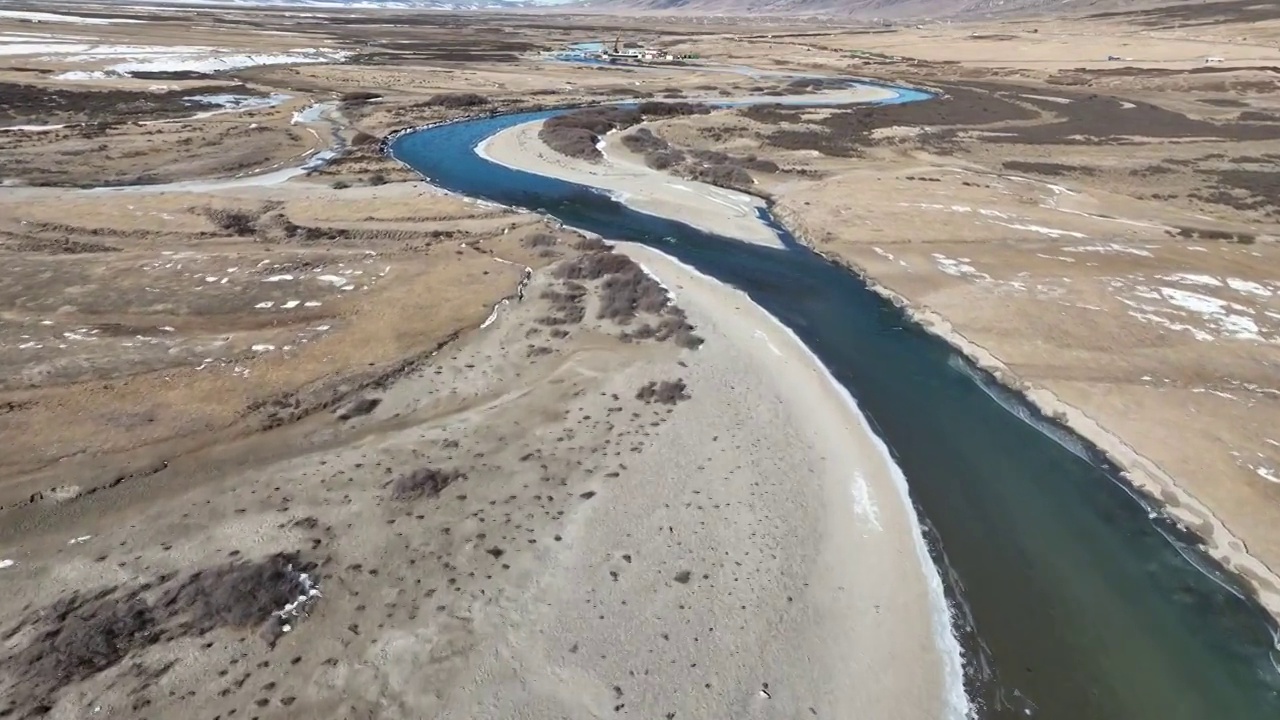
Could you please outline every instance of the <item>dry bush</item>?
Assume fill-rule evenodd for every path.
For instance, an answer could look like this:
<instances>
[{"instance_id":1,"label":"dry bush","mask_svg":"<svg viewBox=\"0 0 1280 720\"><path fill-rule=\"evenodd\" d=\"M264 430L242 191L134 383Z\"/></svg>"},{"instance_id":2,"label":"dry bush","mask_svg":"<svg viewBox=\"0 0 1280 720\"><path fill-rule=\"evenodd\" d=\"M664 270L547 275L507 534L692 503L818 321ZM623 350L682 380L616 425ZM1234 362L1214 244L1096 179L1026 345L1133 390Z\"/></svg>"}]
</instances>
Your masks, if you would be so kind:
<instances>
[{"instance_id":1,"label":"dry bush","mask_svg":"<svg viewBox=\"0 0 1280 720\"><path fill-rule=\"evenodd\" d=\"M585 236L574 243L573 247L577 250L586 252L607 251L610 247L602 238L595 236Z\"/></svg>"},{"instance_id":2,"label":"dry bush","mask_svg":"<svg viewBox=\"0 0 1280 720\"><path fill-rule=\"evenodd\" d=\"M611 131L632 126L649 117L671 117L711 112L710 108L704 105L688 103L668 103L647 101L634 108L626 108L611 106L585 108L552 117L545 121L539 133L539 138L552 149L568 156L596 161L602 157L596 146L601 136Z\"/></svg>"},{"instance_id":3,"label":"dry bush","mask_svg":"<svg viewBox=\"0 0 1280 720\"><path fill-rule=\"evenodd\" d=\"M450 108L469 108L487 105L489 101L484 96L474 93L443 93L434 95L426 101L426 105Z\"/></svg>"},{"instance_id":4,"label":"dry bush","mask_svg":"<svg viewBox=\"0 0 1280 720\"><path fill-rule=\"evenodd\" d=\"M89 593L72 593L31 614L3 634L7 640L26 639L21 646L11 642L0 657L13 683L6 707L0 707L0 717L22 708L24 717L44 715L62 689L121 665L131 654L161 643L204 634L220 629L254 630L266 626L278 629L279 618L274 614L309 591L299 573L312 571L314 565L300 562L295 555L277 554L255 561L230 563L200 570L184 577L172 575L123 587L108 587Z\"/></svg>"},{"instance_id":5,"label":"dry bush","mask_svg":"<svg viewBox=\"0 0 1280 720\"><path fill-rule=\"evenodd\" d=\"M649 381L637 391L636 398L646 403L674 404L690 398L685 382L681 378L674 381Z\"/></svg>"},{"instance_id":6,"label":"dry bush","mask_svg":"<svg viewBox=\"0 0 1280 720\"><path fill-rule=\"evenodd\" d=\"M222 627L253 628L271 619L272 614L306 593L308 588L300 577L296 559L283 555L274 555L257 562L233 563L195 572L182 583L164 590L155 603L156 611L165 617L183 617L180 626L183 635L201 635Z\"/></svg>"},{"instance_id":7,"label":"dry bush","mask_svg":"<svg viewBox=\"0 0 1280 720\"><path fill-rule=\"evenodd\" d=\"M606 277L601 287L602 291L598 313L599 317L613 320L621 324L626 324L640 313L658 314L668 303L669 299L665 289L639 267L633 263L630 268Z\"/></svg>"},{"instance_id":8,"label":"dry bush","mask_svg":"<svg viewBox=\"0 0 1280 720\"><path fill-rule=\"evenodd\" d=\"M461 472L450 470L441 470L429 467L425 467L410 472L399 477L391 483L392 499L399 501L417 500L423 497L432 498L436 497L448 486L465 475Z\"/></svg>"},{"instance_id":9,"label":"dry bush","mask_svg":"<svg viewBox=\"0 0 1280 720\"><path fill-rule=\"evenodd\" d=\"M646 153L645 160L646 165L654 169L663 170L675 167L685 162L687 158L683 153L677 150L672 149L668 150Z\"/></svg>"},{"instance_id":10,"label":"dry bush","mask_svg":"<svg viewBox=\"0 0 1280 720\"><path fill-rule=\"evenodd\" d=\"M207 208L204 213L207 219L220 229L237 236L251 236L256 234L257 230L256 225L260 215L255 212L238 209Z\"/></svg>"},{"instance_id":11,"label":"dry bush","mask_svg":"<svg viewBox=\"0 0 1280 720\"><path fill-rule=\"evenodd\" d=\"M638 266L627 256L613 252L609 249L585 253L557 267L554 273L558 278L576 280L592 280L618 273L634 268L638 270Z\"/></svg>"},{"instance_id":12,"label":"dry bush","mask_svg":"<svg viewBox=\"0 0 1280 720\"><path fill-rule=\"evenodd\" d=\"M780 166L775 162L771 160L758 157L754 155L748 155L738 161L745 169L761 172L775 173L780 171Z\"/></svg>"},{"instance_id":13,"label":"dry bush","mask_svg":"<svg viewBox=\"0 0 1280 720\"><path fill-rule=\"evenodd\" d=\"M351 143L355 147L366 147L376 145L381 141L379 137L363 131L358 131L353 137Z\"/></svg>"},{"instance_id":14,"label":"dry bush","mask_svg":"<svg viewBox=\"0 0 1280 720\"><path fill-rule=\"evenodd\" d=\"M542 298L548 300L555 315L548 315L538 319L539 324L548 326L579 324L585 317L585 310L583 302L587 292L587 288L579 282L569 281L563 284L563 290L551 289L545 290L542 294Z\"/></svg>"},{"instance_id":15,"label":"dry bush","mask_svg":"<svg viewBox=\"0 0 1280 720\"><path fill-rule=\"evenodd\" d=\"M694 332L695 328L689 323L683 310L673 305L669 305L658 321L656 326L648 323L643 324L634 330L623 334L622 339L626 341L641 340L654 340L660 342L670 341L685 349L697 349L706 341Z\"/></svg>"},{"instance_id":16,"label":"dry bush","mask_svg":"<svg viewBox=\"0 0 1280 720\"><path fill-rule=\"evenodd\" d=\"M342 94L340 98L341 102L365 102L382 98L381 94L369 91L353 91Z\"/></svg>"},{"instance_id":17,"label":"dry bush","mask_svg":"<svg viewBox=\"0 0 1280 720\"><path fill-rule=\"evenodd\" d=\"M548 233L539 232L528 236L522 239L522 244L528 248L540 248L554 246L558 242L555 236Z\"/></svg>"},{"instance_id":18,"label":"dry bush","mask_svg":"<svg viewBox=\"0 0 1280 720\"><path fill-rule=\"evenodd\" d=\"M549 127L545 125L539 132L539 138L552 150L568 157L594 161L602 159L603 155L597 147L599 137L586 129L566 127Z\"/></svg>"},{"instance_id":19,"label":"dry bush","mask_svg":"<svg viewBox=\"0 0 1280 720\"><path fill-rule=\"evenodd\" d=\"M636 111L647 118L665 118L683 116L707 114L711 113L711 108L705 104L685 102L666 102L649 101L638 104Z\"/></svg>"},{"instance_id":20,"label":"dry bush","mask_svg":"<svg viewBox=\"0 0 1280 720\"><path fill-rule=\"evenodd\" d=\"M653 133L647 128L640 128L622 137L622 144L631 151L642 154L646 153L666 150L670 149L670 144Z\"/></svg>"},{"instance_id":21,"label":"dry bush","mask_svg":"<svg viewBox=\"0 0 1280 720\"><path fill-rule=\"evenodd\" d=\"M786 150L792 150L815 151L823 155L831 157L854 157L858 154L856 149L840 138L825 130L812 129L798 130L779 130L768 135L765 139L769 145Z\"/></svg>"},{"instance_id":22,"label":"dry bush","mask_svg":"<svg viewBox=\"0 0 1280 720\"><path fill-rule=\"evenodd\" d=\"M722 187L739 188L747 188L752 186L754 182L750 174L742 167L730 164L710 165L693 168L689 174L693 179Z\"/></svg>"}]
</instances>

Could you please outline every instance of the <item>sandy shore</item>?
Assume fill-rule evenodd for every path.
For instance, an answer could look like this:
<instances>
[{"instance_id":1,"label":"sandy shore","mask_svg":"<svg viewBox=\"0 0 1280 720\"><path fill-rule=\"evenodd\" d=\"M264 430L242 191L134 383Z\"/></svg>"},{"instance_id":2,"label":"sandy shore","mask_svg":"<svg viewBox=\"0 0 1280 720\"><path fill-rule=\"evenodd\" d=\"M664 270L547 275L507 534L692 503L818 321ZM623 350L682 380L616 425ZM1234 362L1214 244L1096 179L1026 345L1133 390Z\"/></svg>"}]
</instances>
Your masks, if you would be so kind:
<instances>
[{"instance_id":1,"label":"sandy shore","mask_svg":"<svg viewBox=\"0 0 1280 720\"><path fill-rule=\"evenodd\" d=\"M653 249L624 242L618 246L662 281L708 339L690 369L709 417L678 429L694 434L684 440L692 448L707 444L694 428L713 436L756 436L738 458L745 471L768 474L774 467L787 475L788 502L769 505L780 521L771 549L791 570L754 589L762 600L771 589L780 614L776 628L776 639L764 644L774 688L804 688L821 696L826 706L818 717L862 717L961 718L965 710L959 648L952 634L940 580L924 546L920 528L908 501L906 482L852 400L797 337L738 290L707 277ZM796 717L806 709L800 694L775 692L767 717ZM802 579L803 589L794 595L782 585L790 578ZM735 637L743 652L751 653L748 638ZM700 461L693 453L664 457L685 457L690 465ZM752 387L749 397L734 388Z\"/></svg>"},{"instance_id":2,"label":"sandy shore","mask_svg":"<svg viewBox=\"0 0 1280 720\"><path fill-rule=\"evenodd\" d=\"M607 156L603 162L595 163L571 158L552 151L537 137L543 122L537 121L514 126L498 133L481 144L477 151L489 160L513 168L606 190L635 210L680 221L697 228L753 243L781 246L776 234L759 220L758 213L766 204L758 197L694 181L675 178L670 175L618 157Z\"/></svg>"}]
</instances>

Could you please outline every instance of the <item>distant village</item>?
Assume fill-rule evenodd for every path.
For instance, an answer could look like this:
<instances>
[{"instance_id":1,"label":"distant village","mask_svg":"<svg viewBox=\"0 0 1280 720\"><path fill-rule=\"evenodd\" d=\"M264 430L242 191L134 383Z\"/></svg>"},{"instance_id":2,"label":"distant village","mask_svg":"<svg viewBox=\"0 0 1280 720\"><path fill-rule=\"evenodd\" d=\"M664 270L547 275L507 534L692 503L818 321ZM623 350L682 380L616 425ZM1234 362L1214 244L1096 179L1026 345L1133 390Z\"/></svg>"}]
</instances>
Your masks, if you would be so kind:
<instances>
[{"instance_id":1,"label":"distant village","mask_svg":"<svg viewBox=\"0 0 1280 720\"><path fill-rule=\"evenodd\" d=\"M696 54L676 54L657 48L649 47L633 42L623 42L621 34L610 43L596 42L573 43L560 50L544 53L558 60L588 62L631 63L659 63L698 59Z\"/></svg>"}]
</instances>

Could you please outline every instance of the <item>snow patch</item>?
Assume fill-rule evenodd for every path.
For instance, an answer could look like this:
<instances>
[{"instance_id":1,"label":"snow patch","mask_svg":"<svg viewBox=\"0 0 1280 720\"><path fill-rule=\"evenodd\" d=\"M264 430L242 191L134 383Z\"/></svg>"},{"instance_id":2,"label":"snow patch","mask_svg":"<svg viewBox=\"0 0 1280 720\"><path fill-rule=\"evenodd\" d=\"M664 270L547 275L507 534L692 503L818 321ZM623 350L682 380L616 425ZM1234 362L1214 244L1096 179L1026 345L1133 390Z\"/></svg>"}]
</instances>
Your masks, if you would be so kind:
<instances>
[{"instance_id":1,"label":"snow patch","mask_svg":"<svg viewBox=\"0 0 1280 720\"><path fill-rule=\"evenodd\" d=\"M1138 246L1132 246L1115 243L1105 243L1085 246L1077 246L1062 248L1067 252L1096 252L1104 254L1130 254L1145 257L1154 257L1152 253Z\"/></svg>"},{"instance_id":2,"label":"snow patch","mask_svg":"<svg viewBox=\"0 0 1280 720\"><path fill-rule=\"evenodd\" d=\"M879 520L878 508L871 496L870 490L865 478L860 472L855 472L851 490L855 515L865 521L878 532L882 530Z\"/></svg>"},{"instance_id":3,"label":"snow patch","mask_svg":"<svg viewBox=\"0 0 1280 720\"><path fill-rule=\"evenodd\" d=\"M94 18L51 13L24 11L0 10L0 18L8 18L39 23L44 22L66 23L88 25L132 24L145 22L137 19L113 18Z\"/></svg>"}]
</instances>

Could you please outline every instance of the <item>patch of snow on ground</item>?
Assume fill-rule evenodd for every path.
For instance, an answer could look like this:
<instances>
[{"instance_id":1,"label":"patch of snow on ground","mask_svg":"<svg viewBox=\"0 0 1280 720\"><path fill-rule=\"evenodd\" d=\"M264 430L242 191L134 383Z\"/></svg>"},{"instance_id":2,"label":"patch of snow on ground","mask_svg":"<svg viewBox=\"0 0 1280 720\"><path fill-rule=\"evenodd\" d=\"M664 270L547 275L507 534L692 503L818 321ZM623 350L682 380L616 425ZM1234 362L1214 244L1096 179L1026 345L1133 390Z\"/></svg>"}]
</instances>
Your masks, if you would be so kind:
<instances>
[{"instance_id":1,"label":"patch of snow on ground","mask_svg":"<svg viewBox=\"0 0 1280 720\"><path fill-rule=\"evenodd\" d=\"M281 53L239 54L210 54L206 48L198 52L186 52L187 48L174 48L163 54L154 54L110 66L104 70L90 71L69 71L53 76L58 79L73 80L90 80L124 76L138 72L180 72L184 71L210 73L267 65L321 63L340 63L352 54L345 51L325 51L314 49L296 49Z\"/></svg>"},{"instance_id":2,"label":"patch of snow on ground","mask_svg":"<svg viewBox=\"0 0 1280 720\"><path fill-rule=\"evenodd\" d=\"M8 568L16 565L15 561L8 559L0 559L0 569Z\"/></svg>"},{"instance_id":3,"label":"patch of snow on ground","mask_svg":"<svg viewBox=\"0 0 1280 720\"><path fill-rule=\"evenodd\" d=\"M39 12L4 10L0 10L0 18L7 18L37 22L46 22L67 23L89 25L102 25L140 23L145 21L135 19L115 18L93 18L51 13Z\"/></svg>"},{"instance_id":4,"label":"patch of snow on ground","mask_svg":"<svg viewBox=\"0 0 1280 720\"><path fill-rule=\"evenodd\" d=\"M1023 97L1042 100L1052 102L1059 104L1070 104L1072 100L1065 98L1050 96L1027 94L1023 94Z\"/></svg>"},{"instance_id":5,"label":"patch of snow on ground","mask_svg":"<svg viewBox=\"0 0 1280 720\"><path fill-rule=\"evenodd\" d=\"M1082 233L1045 227L1036 225L1013 223L1007 223L995 221L995 224L1015 229L1030 231L1045 235L1054 238L1066 236L1085 240L1088 236Z\"/></svg>"},{"instance_id":6,"label":"patch of snow on ground","mask_svg":"<svg viewBox=\"0 0 1280 720\"><path fill-rule=\"evenodd\" d=\"M1096 252L1104 254L1130 254L1145 257L1154 257L1152 253L1140 247L1113 243L1100 244L1084 246L1077 246L1062 248L1067 252Z\"/></svg>"},{"instance_id":7,"label":"patch of snow on ground","mask_svg":"<svg viewBox=\"0 0 1280 720\"><path fill-rule=\"evenodd\" d=\"M969 264L969 258L953 259L939 253L933 253L932 255L940 271L955 277L968 277L978 281L990 282L994 279L988 274L977 271L975 267Z\"/></svg>"},{"instance_id":8,"label":"patch of snow on ground","mask_svg":"<svg viewBox=\"0 0 1280 720\"><path fill-rule=\"evenodd\" d=\"M1163 287L1153 288L1137 285L1131 289L1130 298L1118 297L1120 301L1134 309L1129 312L1130 316L1173 330L1189 332L1200 342L1224 338L1265 341L1263 330L1254 318L1255 310L1239 304L1200 293L1177 288ZM1198 327L1194 326L1182 318L1200 317L1204 324ZM1140 302L1132 298L1163 301L1172 307ZM1193 282L1192 284L1213 286L1208 282ZM1118 283L1120 288L1125 287L1124 283ZM1196 279L1203 280L1207 275ZM1112 287L1118 287L1113 281Z\"/></svg>"},{"instance_id":9,"label":"patch of snow on ground","mask_svg":"<svg viewBox=\"0 0 1280 720\"><path fill-rule=\"evenodd\" d=\"M1275 483L1280 484L1280 475L1273 469L1269 467L1260 465L1251 467L1257 475L1269 481Z\"/></svg>"},{"instance_id":10,"label":"patch of snow on ground","mask_svg":"<svg viewBox=\"0 0 1280 720\"><path fill-rule=\"evenodd\" d=\"M1237 278L1228 278L1226 281L1228 286L1235 291L1261 297L1271 297L1274 293L1264 286L1258 283Z\"/></svg>"},{"instance_id":11,"label":"patch of snow on ground","mask_svg":"<svg viewBox=\"0 0 1280 720\"><path fill-rule=\"evenodd\" d=\"M872 527L878 531L882 530L878 516L878 509L870 493L869 487L864 476L856 471L851 489L855 514L858 517L863 519Z\"/></svg>"},{"instance_id":12,"label":"patch of snow on ground","mask_svg":"<svg viewBox=\"0 0 1280 720\"><path fill-rule=\"evenodd\" d=\"M1176 273L1172 275L1157 276L1161 279L1176 283L1214 287L1222 287L1224 283L1215 277L1207 275L1191 273Z\"/></svg>"}]
</instances>

